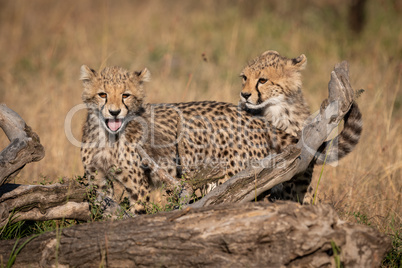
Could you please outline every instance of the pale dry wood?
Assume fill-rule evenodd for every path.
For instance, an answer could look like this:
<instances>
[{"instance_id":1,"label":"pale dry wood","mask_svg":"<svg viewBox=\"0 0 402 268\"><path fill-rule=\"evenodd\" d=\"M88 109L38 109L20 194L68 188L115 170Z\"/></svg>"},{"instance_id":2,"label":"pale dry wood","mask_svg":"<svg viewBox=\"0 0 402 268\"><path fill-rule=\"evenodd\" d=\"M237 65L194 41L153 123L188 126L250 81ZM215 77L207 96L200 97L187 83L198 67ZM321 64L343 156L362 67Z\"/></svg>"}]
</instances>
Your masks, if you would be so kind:
<instances>
[{"instance_id":1,"label":"pale dry wood","mask_svg":"<svg viewBox=\"0 0 402 268\"><path fill-rule=\"evenodd\" d=\"M0 187L0 228L9 223L25 220L39 220L74 219L86 221L90 219L90 213L89 204L86 199L88 190L72 181L63 184L43 185L29 185L7 184Z\"/></svg>"},{"instance_id":2,"label":"pale dry wood","mask_svg":"<svg viewBox=\"0 0 402 268\"><path fill-rule=\"evenodd\" d=\"M98 222L65 228L58 233L54 232L46 233L30 241L18 254L14 267L48 267L52 266L87 267L135 267L139 266L164 267L306 267L335 267L334 251L331 242L340 249L339 257L345 267L375 267L379 265L385 253L390 247L389 238L370 227L345 223L340 220L330 205L304 206L294 203L280 202L273 204L259 202L242 204L228 204L197 209L187 209L180 211L138 217L121 221ZM7 261L16 240L0 241L0 257ZM18 241L17 247L26 240Z\"/></svg>"},{"instance_id":3,"label":"pale dry wood","mask_svg":"<svg viewBox=\"0 0 402 268\"><path fill-rule=\"evenodd\" d=\"M353 90L349 82L349 68L347 62L337 64L331 74L331 79L328 86L329 94L329 98L322 103L320 112L308 125L304 127L299 141L296 145L287 147L281 154L276 155L272 155L262 160L259 167L251 167L237 174L223 184L217 187L197 202L189 206L194 208L230 202L248 202L254 199L262 193L274 187L274 186L289 180L297 174L304 172L312 161L318 148L321 146L333 129L337 127L339 123L350 108L353 102Z\"/></svg>"},{"instance_id":4,"label":"pale dry wood","mask_svg":"<svg viewBox=\"0 0 402 268\"><path fill-rule=\"evenodd\" d=\"M277 267L283 266L296 267L319 267L327 265L334 266L337 254L345 267L374 267L379 265L385 253L390 247L389 239L372 228L341 222L331 207L326 205L310 206L301 206L295 203L249 203L255 196L279 183L287 180L305 169L315 155L310 152L317 149L327 137L330 131L349 109L353 99L353 92L348 82L348 70L346 64L335 67L329 86L329 100L322 105L320 116L303 130L302 142L286 149L283 153L264 159L264 167L246 170L214 190L195 205L200 207L213 204L230 203L202 208L194 208L188 207L181 211L172 212L149 216L141 216L122 221L85 224L64 229L59 232L46 233L30 241L19 253L16 260L16 267L44 267L58 265L93 267L104 266L114 267L129 266L203 266L228 267L232 266ZM66 189L59 191L56 186L39 187L27 186L25 190L16 188L10 193L1 195L0 206L11 202L7 209L3 209L1 214L10 212L10 207L15 206L18 199L27 200L16 207L30 206L35 203L32 197L37 196L41 213L55 208L58 214L65 205L75 201ZM7 260L13 248L25 242L23 238L16 246L16 240L0 241L0 259ZM51 209L47 204L52 196L58 201L63 194L68 197ZM39 190L39 194L30 193L32 187ZM83 197L78 193L78 200ZM13 195L17 200L11 201ZM338 247L341 252L335 252ZM73 194L80 192L74 190Z\"/></svg>"},{"instance_id":5,"label":"pale dry wood","mask_svg":"<svg viewBox=\"0 0 402 268\"><path fill-rule=\"evenodd\" d=\"M6 184L7 180L18 174L19 171L28 163L41 160L44 156L45 152L38 136L25 122L19 115L4 104L0 104L0 126L3 130L11 143L0 153L0 227L13 222L25 220L44 220L70 218L84 220L90 219L89 204L85 199L87 190L74 184L60 185L59 184L46 186L38 185L28 185Z\"/></svg>"},{"instance_id":6,"label":"pale dry wood","mask_svg":"<svg viewBox=\"0 0 402 268\"><path fill-rule=\"evenodd\" d=\"M38 135L34 132L32 130L19 115L4 104L0 104L0 126L3 130L10 141L10 143L0 154L0 186L2 185L10 178L17 175L20 170L28 163L41 160L44 157L45 153L44 149L40 142Z\"/></svg>"},{"instance_id":7,"label":"pale dry wood","mask_svg":"<svg viewBox=\"0 0 402 268\"><path fill-rule=\"evenodd\" d=\"M310 152L316 152L316 149L321 145L333 128L337 126L339 122L350 107L353 100L353 91L349 83L348 76L348 64L344 62L335 66L335 70L331 74L331 80L329 84L329 97L328 101L324 101L320 114L306 127L303 130L302 138L297 145L288 147L280 154L271 156L263 160L259 168L250 168L236 175L224 184L216 188L203 198L190 206L197 207L223 203L247 202L254 199L262 193L272 188L276 185L290 179L296 174L304 171L315 155ZM138 150L144 160L147 161L154 173L158 175L164 183L172 187L180 187L179 182L171 177L165 170L161 169L145 151L139 146ZM119 206L111 200L106 200L109 202L102 202L98 200L107 214L113 215L120 214ZM36 203L35 199L27 193L24 196L25 207L36 207L29 205L29 199L33 198L32 204ZM183 196L192 192L184 187ZM14 198L21 198L14 192L9 195L15 194ZM73 215L67 214L65 218L71 217ZM40 219L42 215L38 215L35 219ZM5 216L0 217L4 223ZM20 217L20 219L28 219L25 217ZM16 135L21 135L17 130ZM36 214L31 212L29 215ZM20 125L24 125L21 121Z\"/></svg>"}]
</instances>

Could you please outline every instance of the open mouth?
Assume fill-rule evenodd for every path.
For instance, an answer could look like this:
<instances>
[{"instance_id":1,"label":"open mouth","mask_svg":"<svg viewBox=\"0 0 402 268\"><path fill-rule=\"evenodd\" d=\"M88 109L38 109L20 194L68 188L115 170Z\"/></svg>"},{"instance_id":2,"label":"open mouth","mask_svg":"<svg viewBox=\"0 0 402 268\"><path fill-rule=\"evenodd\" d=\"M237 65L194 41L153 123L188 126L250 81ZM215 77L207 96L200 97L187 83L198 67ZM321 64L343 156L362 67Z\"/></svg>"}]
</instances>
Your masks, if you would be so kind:
<instances>
[{"instance_id":1,"label":"open mouth","mask_svg":"<svg viewBox=\"0 0 402 268\"><path fill-rule=\"evenodd\" d=\"M105 121L108 128L113 132L114 132L118 131L121 127L123 123L123 120L121 119L106 119Z\"/></svg>"}]
</instances>

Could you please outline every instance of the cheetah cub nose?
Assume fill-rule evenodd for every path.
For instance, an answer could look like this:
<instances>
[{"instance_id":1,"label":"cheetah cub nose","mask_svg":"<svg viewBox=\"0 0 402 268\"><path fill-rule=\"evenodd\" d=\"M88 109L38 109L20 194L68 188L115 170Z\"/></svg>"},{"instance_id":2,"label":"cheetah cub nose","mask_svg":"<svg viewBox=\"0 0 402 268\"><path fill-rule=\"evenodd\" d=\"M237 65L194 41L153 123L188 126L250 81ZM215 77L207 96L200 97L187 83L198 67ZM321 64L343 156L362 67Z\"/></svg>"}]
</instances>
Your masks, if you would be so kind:
<instances>
[{"instance_id":1,"label":"cheetah cub nose","mask_svg":"<svg viewBox=\"0 0 402 268\"><path fill-rule=\"evenodd\" d=\"M241 96L245 99L247 100L251 95L251 93L243 92L241 92Z\"/></svg>"},{"instance_id":2,"label":"cheetah cub nose","mask_svg":"<svg viewBox=\"0 0 402 268\"><path fill-rule=\"evenodd\" d=\"M121 111L120 109L118 110L109 110L109 113L113 116L115 117L118 116Z\"/></svg>"}]
</instances>

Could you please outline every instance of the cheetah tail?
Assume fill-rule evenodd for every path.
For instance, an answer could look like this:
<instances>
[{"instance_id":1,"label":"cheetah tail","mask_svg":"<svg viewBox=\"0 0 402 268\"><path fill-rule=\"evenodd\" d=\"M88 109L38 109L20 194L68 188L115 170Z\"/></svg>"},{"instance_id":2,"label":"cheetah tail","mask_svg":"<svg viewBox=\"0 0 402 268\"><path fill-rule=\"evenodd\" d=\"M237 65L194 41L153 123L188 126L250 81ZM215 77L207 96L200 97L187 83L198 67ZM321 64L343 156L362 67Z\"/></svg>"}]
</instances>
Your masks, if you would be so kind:
<instances>
[{"instance_id":1,"label":"cheetah tail","mask_svg":"<svg viewBox=\"0 0 402 268\"><path fill-rule=\"evenodd\" d=\"M317 165L321 165L325 162L326 163L331 163L337 161L341 159L350 153L358 143L361 136L362 128L363 126L362 115L355 101L351 107L351 108L345 116L344 119L344 125L343 129L339 135L334 138L331 147L331 140L324 142L317 151L315 163ZM327 153L328 148L330 148L328 154Z\"/></svg>"}]
</instances>

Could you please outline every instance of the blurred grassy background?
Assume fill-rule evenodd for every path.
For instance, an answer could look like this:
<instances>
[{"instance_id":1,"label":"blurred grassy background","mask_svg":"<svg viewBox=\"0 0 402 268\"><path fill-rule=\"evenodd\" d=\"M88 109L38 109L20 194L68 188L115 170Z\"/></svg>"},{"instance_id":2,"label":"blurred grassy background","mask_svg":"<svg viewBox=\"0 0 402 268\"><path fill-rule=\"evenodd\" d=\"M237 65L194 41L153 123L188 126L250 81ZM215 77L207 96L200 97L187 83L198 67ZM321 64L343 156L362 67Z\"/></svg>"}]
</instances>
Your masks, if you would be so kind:
<instances>
[{"instance_id":1,"label":"blurred grassy background","mask_svg":"<svg viewBox=\"0 0 402 268\"><path fill-rule=\"evenodd\" d=\"M247 62L266 50L273 49L288 57L295 57L303 53L308 57L308 65L303 74L304 91L313 111L317 110L321 102L327 95L327 83L334 64L347 59L351 66L351 81L355 89L363 88L367 91L358 99L364 118L363 136L356 150L343 160L338 167L326 167L319 190L319 196L333 203L345 220L359 220L362 214L368 222L386 231L391 225L400 229L402 200L402 182L401 178L402 158L401 112L402 101L400 80L402 72L402 4L400 0L370 0L366 3L360 32L350 24L350 0L299 1L213 1L102 1L0 0L0 100L20 114L39 135L46 150L46 157L40 162L27 165L14 181L33 184L45 181L50 182L64 176L84 175L78 149L67 140L64 130L64 120L69 110L81 102L81 84L78 80L80 66L84 63L97 70L107 65L119 65L134 71L148 67L153 76L151 83L147 84L147 98L149 102L171 102L201 100L217 100L237 103L241 86L239 74ZM85 118L85 111L81 111L73 119L73 134L80 139L82 125ZM1 133L0 145L3 149L9 142ZM316 168L315 180L321 168Z\"/></svg>"}]
</instances>

